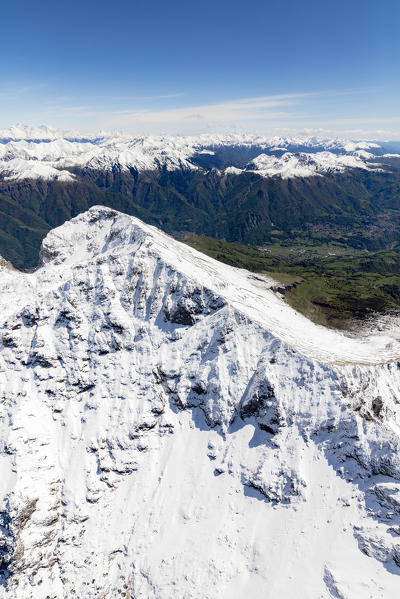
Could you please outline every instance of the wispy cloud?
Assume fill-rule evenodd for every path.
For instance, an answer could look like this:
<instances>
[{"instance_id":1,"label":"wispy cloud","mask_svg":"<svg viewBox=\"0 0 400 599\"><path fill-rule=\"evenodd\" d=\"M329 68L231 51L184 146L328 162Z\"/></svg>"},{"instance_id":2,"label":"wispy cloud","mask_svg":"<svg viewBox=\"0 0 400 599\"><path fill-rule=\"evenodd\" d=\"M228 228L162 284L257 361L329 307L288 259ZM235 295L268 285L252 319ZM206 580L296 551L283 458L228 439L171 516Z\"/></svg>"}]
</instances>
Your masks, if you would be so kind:
<instances>
[{"instance_id":1,"label":"wispy cloud","mask_svg":"<svg viewBox=\"0 0 400 599\"><path fill-rule=\"evenodd\" d=\"M20 98L27 95L37 92L46 88L46 84L42 83L32 85L17 85L9 84L3 85L0 91L0 98L10 100Z\"/></svg>"},{"instance_id":2,"label":"wispy cloud","mask_svg":"<svg viewBox=\"0 0 400 599\"><path fill-rule=\"evenodd\" d=\"M123 114L131 115L134 109L116 111L105 107L105 104L113 103L114 105L121 102L128 103L136 102L140 105L146 104L147 102L172 99L182 97L184 93L175 93L175 94L132 96L96 96L96 102L90 105L75 105L70 103L74 98L66 97L61 97L55 98L46 104L46 110L50 113L54 113L58 118L75 116L77 118L91 118L96 117L104 119L111 119L114 115Z\"/></svg>"},{"instance_id":3,"label":"wispy cloud","mask_svg":"<svg viewBox=\"0 0 400 599\"><path fill-rule=\"evenodd\" d=\"M308 125L312 127L344 126L353 125L357 125L380 124L380 123L385 124L400 123L400 116L382 116L351 118L342 118L316 121L312 120L307 121Z\"/></svg>"},{"instance_id":4,"label":"wispy cloud","mask_svg":"<svg viewBox=\"0 0 400 599\"><path fill-rule=\"evenodd\" d=\"M116 110L105 116L101 126L106 129L117 129L129 131L135 133L187 133L205 131L211 128L218 130L239 128L244 129L251 129L256 127L264 132L268 128L275 125L294 128L315 127L335 125L334 121L325 123L317 122L310 124L313 117L313 109L317 105L322 106L326 100L331 100L339 96L350 96L366 93L361 90L344 90L340 91L322 91L306 93L297 93L250 97L216 103L204 104L165 109L151 110L140 110L134 109ZM349 123L357 124L358 119L349 119ZM341 123L337 122L338 126L346 125L344 118ZM396 117L392 117L390 122L394 122ZM359 123L365 122L361 117ZM377 124L380 119L376 118Z\"/></svg>"},{"instance_id":5,"label":"wispy cloud","mask_svg":"<svg viewBox=\"0 0 400 599\"><path fill-rule=\"evenodd\" d=\"M178 93L173 93L154 95L135 95L107 96L103 96L104 99L115 101L151 101L169 99L173 99L182 97L185 95L182 91Z\"/></svg>"},{"instance_id":6,"label":"wispy cloud","mask_svg":"<svg viewBox=\"0 0 400 599\"><path fill-rule=\"evenodd\" d=\"M180 108L157 110L131 110L115 111L102 125L107 128L123 128L132 130L154 129L174 129L178 130L187 129L193 126L198 127L223 126L234 123L239 124L252 121L268 121L289 116L288 107L293 107L303 98L314 94L305 94L299 93L238 99L219 103L189 106Z\"/></svg>"},{"instance_id":7,"label":"wispy cloud","mask_svg":"<svg viewBox=\"0 0 400 599\"><path fill-rule=\"evenodd\" d=\"M55 116L59 118L67 117L68 118L83 118L88 117L103 118L110 113L106 111L94 109L89 106L81 105L73 106L75 105L66 105L60 104L60 105L52 103L52 104L46 106L46 110L50 115Z\"/></svg>"},{"instance_id":8,"label":"wispy cloud","mask_svg":"<svg viewBox=\"0 0 400 599\"><path fill-rule=\"evenodd\" d=\"M384 109L380 117L375 99L378 94L376 89L331 90L255 96L217 102L189 104L183 92L148 95L98 95L90 99L83 96L52 94L46 84L16 86L9 82L0 91L0 104L10 123L25 120L32 123L45 122L63 128L83 129L94 133L99 130L120 131L135 134L195 134L213 130L217 132L238 131L271 135L282 133L292 134L302 132L326 133L353 137L400 138L400 116L395 103L390 110ZM338 96L348 96L343 103ZM11 122L12 114L16 115Z\"/></svg>"}]
</instances>

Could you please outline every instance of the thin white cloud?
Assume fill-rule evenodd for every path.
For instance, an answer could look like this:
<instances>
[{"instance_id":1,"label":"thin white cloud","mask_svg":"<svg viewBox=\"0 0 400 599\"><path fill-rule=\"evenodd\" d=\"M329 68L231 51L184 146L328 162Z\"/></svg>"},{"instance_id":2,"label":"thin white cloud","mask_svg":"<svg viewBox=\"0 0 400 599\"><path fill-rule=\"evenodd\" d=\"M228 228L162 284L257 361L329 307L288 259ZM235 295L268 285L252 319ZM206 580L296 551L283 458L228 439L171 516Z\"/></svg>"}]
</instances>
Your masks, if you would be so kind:
<instances>
[{"instance_id":1,"label":"thin white cloud","mask_svg":"<svg viewBox=\"0 0 400 599\"><path fill-rule=\"evenodd\" d=\"M144 95L110 96L102 96L101 98L108 99L106 100L120 101L143 100L148 101L168 99L173 99L181 97L185 95L184 93L180 92L178 93L173 93L154 95Z\"/></svg>"},{"instance_id":2,"label":"thin white cloud","mask_svg":"<svg viewBox=\"0 0 400 599\"><path fill-rule=\"evenodd\" d=\"M33 93L48 87L43 83L33 85L3 85L0 94L0 98L4 99L11 100L26 96Z\"/></svg>"},{"instance_id":3,"label":"thin white cloud","mask_svg":"<svg viewBox=\"0 0 400 599\"><path fill-rule=\"evenodd\" d=\"M247 98L212 104L191 106L180 108L148 111L142 110L126 111L117 111L104 121L103 126L110 129L119 128L133 130L153 129L186 130L192 125L196 127L222 126L233 123L243 123L251 121L269 121L274 119L288 117L287 108L296 104L303 98L311 94L286 94L282 95Z\"/></svg>"},{"instance_id":4,"label":"thin white cloud","mask_svg":"<svg viewBox=\"0 0 400 599\"><path fill-rule=\"evenodd\" d=\"M384 117L378 116L373 117L346 118L318 121L308 121L309 126L314 127L319 126L323 127L328 126L334 126L366 124L383 123L387 124L390 123L400 123L400 116L388 116Z\"/></svg>"},{"instance_id":5,"label":"thin white cloud","mask_svg":"<svg viewBox=\"0 0 400 599\"><path fill-rule=\"evenodd\" d=\"M376 138L400 138L400 118L395 110L377 117L375 105L373 115L367 113L368 102L361 105L366 116L356 112L354 117L344 118L335 108L342 105L335 100L337 96L361 95L368 97L367 90L322 91L250 97L219 102L189 105L181 98L185 93L169 93L154 95L134 95L96 96L93 102L68 96L45 94L44 102L29 101L28 118L21 113L20 98L26 105L30 96L34 96L46 86L42 84L35 86L14 86L9 82L0 92L0 102L3 106L3 116L8 113L8 124L23 120L35 123L42 122L51 123L61 128L83 129L87 132L95 133L100 130L119 131L134 134L194 134L206 132L245 132L263 134L295 134L299 132L320 133L327 132L331 135ZM348 105L353 112L358 103L356 98ZM169 100L173 101L174 108L166 108L172 104ZM164 108L151 109L156 105ZM159 103L152 104L153 100Z\"/></svg>"},{"instance_id":6,"label":"thin white cloud","mask_svg":"<svg viewBox=\"0 0 400 599\"><path fill-rule=\"evenodd\" d=\"M158 110L126 110L114 111L110 114L105 114L101 126L105 129L113 130L117 129L139 134L154 133L196 133L212 129L219 130L239 128L264 132L272 126L295 129L327 127L328 128L354 128L360 125L367 127L369 123L379 125L398 122L396 116L377 118L362 118L333 120L322 117L320 122L313 118L313 109L316 99L351 95L361 93L360 90L346 90L338 92L333 91L285 94L245 98L210 104L205 104Z\"/></svg>"}]
</instances>

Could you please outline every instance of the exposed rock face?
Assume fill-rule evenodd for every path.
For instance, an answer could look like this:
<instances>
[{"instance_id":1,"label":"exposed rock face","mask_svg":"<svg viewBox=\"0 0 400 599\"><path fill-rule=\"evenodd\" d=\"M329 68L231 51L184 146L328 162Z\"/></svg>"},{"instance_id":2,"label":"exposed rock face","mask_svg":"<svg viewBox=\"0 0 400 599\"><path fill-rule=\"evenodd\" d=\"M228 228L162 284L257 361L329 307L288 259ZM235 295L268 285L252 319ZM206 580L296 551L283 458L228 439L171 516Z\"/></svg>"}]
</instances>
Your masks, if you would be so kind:
<instances>
[{"instance_id":1,"label":"exposed rock face","mask_svg":"<svg viewBox=\"0 0 400 599\"><path fill-rule=\"evenodd\" d=\"M98 206L49 234L43 244L41 268L29 275L5 269L0 272L1 303L0 524L0 596L19 598L210 598L255 596L305 599L310 597L385 598L397 596L400 577L400 472L399 347L396 335L357 340L315 326L296 314L268 289L268 282L254 281L244 272L219 264L132 218Z\"/></svg>"}]
</instances>

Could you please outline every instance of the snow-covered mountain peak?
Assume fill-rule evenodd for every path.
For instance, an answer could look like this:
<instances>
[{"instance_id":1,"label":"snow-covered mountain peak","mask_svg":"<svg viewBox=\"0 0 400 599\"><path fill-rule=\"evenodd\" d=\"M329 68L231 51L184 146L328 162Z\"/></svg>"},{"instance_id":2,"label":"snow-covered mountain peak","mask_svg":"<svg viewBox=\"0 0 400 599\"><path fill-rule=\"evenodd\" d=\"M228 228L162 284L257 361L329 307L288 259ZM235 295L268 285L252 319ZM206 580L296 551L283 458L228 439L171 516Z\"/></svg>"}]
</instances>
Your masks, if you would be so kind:
<instances>
[{"instance_id":1,"label":"snow-covered mountain peak","mask_svg":"<svg viewBox=\"0 0 400 599\"><path fill-rule=\"evenodd\" d=\"M284 179L296 177L305 177L321 175L331 172L342 172L350 168L356 168L368 170L374 170L374 166L366 162L375 156L363 150L357 150L351 155L345 154L339 155L329 151L323 151L310 154L303 152L296 154L290 152L286 152L280 157L272 155L261 154L250 163L247 170L253 171L265 177L276 176L280 176Z\"/></svg>"},{"instance_id":2,"label":"snow-covered mountain peak","mask_svg":"<svg viewBox=\"0 0 400 599\"><path fill-rule=\"evenodd\" d=\"M309 357L329 363L343 362L374 364L400 359L400 344L397 325L394 320L392 328L373 335L356 338L316 325L295 311L270 289L277 284L271 279L252 275L245 270L234 268L216 261L177 241L153 227L133 217L129 217L106 207L96 206L49 233L42 243L41 264L47 265L50 273L52 267L61 269L65 273L65 267L72 268L85 262L114 259L116 251L120 259L129 260L140 255L145 260L154 260L183 275L194 285L198 284L210 290L254 322L259 324L278 338ZM42 278L40 268L36 276Z\"/></svg>"},{"instance_id":3,"label":"snow-covered mountain peak","mask_svg":"<svg viewBox=\"0 0 400 599\"><path fill-rule=\"evenodd\" d=\"M274 294L267 279L220 264L135 219L106 208L95 207L48 234L42 246L41 265L33 274L0 269L0 536L0 594L15 599L126 597L141 599L205 598L242 599L247 595L305 599L329 596L385 599L396 596L400 564L400 432L398 345L398 335L353 339L308 323Z\"/></svg>"},{"instance_id":4,"label":"snow-covered mountain peak","mask_svg":"<svg viewBox=\"0 0 400 599\"><path fill-rule=\"evenodd\" d=\"M0 129L0 140L26 140L47 141L65 137L76 137L81 135L75 131L60 130L54 127L46 125L35 126L31 126L20 123L18 123L6 129Z\"/></svg>"}]
</instances>

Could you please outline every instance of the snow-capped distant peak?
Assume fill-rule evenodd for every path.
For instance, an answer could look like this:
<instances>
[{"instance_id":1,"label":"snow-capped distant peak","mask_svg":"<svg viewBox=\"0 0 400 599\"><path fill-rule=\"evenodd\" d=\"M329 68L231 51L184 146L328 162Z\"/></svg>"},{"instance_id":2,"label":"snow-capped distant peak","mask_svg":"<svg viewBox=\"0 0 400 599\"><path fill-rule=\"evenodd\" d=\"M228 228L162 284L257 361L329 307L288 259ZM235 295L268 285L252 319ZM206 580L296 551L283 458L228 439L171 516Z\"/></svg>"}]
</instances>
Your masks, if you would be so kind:
<instances>
[{"instance_id":1,"label":"snow-capped distant peak","mask_svg":"<svg viewBox=\"0 0 400 599\"><path fill-rule=\"evenodd\" d=\"M16 124L7 129L0 129L0 140L29 140L46 141L66 137L74 137L72 138L80 137L79 133L75 131L60 130L50 126L44 125L36 126L32 126L21 124Z\"/></svg>"},{"instance_id":2,"label":"snow-capped distant peak","mask_svg":"<svg viewBox=\"0 0 400 599\"><path fill-rule=\"evenodd\" d=\"M322 152L310 153L301 152L296 154L291 152L286 152L281 156L262 154L249 163L247 170L256 172L265 177L279 176L285 179L296 177L307 177L325 174L331 172L342 172L350 168L359 168L371 171L373 167L367 164L363 159L369 159L374 156L364 151L361 156L359 150L355 155L341 154L337 154L327 151Z\"/></svg>"}]
</instances>

